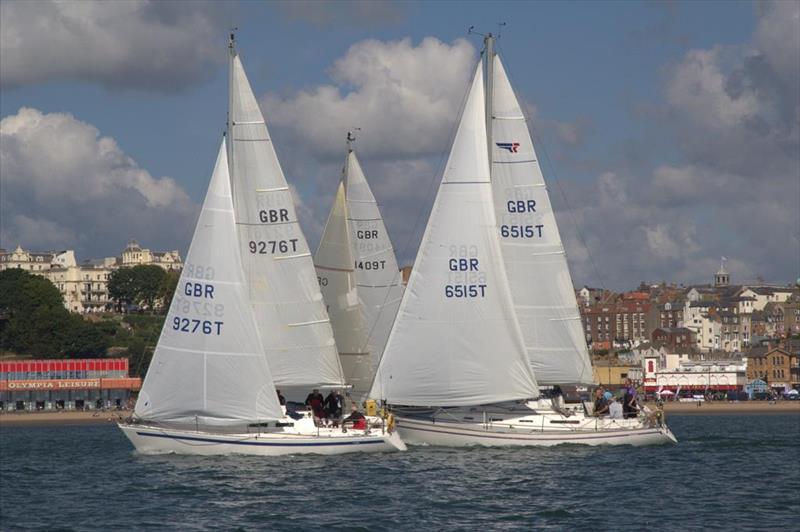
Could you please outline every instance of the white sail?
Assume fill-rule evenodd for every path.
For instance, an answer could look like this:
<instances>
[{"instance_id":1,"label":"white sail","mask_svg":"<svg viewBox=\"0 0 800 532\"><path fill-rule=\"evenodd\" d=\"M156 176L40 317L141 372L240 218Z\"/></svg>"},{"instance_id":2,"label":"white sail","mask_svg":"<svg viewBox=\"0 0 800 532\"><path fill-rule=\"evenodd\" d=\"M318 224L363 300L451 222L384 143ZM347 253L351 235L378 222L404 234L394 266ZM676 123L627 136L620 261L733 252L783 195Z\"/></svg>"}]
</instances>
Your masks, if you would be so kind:
<instances>
[{"instance_id":1,"label":"white sail","mask_svg":"<svg viewBox=\"0 0 800 532\"><path fill-rule=\"evenodd\" d=\"M520 330L515 317L496 231L487 152L482 68L479 63L444 173L408 285L376 376L370 395L396 405L435 406L476 405L537 396L538 389L527 359Z\"/></svg>"},{"instance_id":2,"label":"white sail","mask_svg":"<svg viewBox=\"0 0 800 532\"><path fill-rule=\"evenodd\" d=\"M345 170L345 194L354 260L353 266L360 300L361 300L368 330L367 349L371 355L372 364L370 381L379 363L402 298L404 289L394 250L377 203L362 170L355 153L352 149L348 154Z\"/></svg>"},{"instance_id":3,"label":"white sail","mask_svg":"<svg viewBox=\"0 0 800 532\"><path fill-rule=\"evenodd\" d=\"M234 53L231 69L231 98L229 114L229 135L234 202L241 254L248 285L248 296L254 310L268 362L276 384L280 387L310 387L322 385L343 385L343 378L332 330L319 287L308 245L298 222L292 196L279 164L263 117L246 76L239 56Z\"/></svg>"},{"instance_id":4,"label":"white sail","mask_svg":"<svg viewBox=\"0 0 800 532\"><path fill-rule=\"evenodd\" d=\"M344 183L340 182L315 258L315 263L320 288L326 302L346 382L352 386L353 393L360 396L367 392L371 383L374 371L367 345L367 339L369 332L356 284L354 264L346 204Z\"/></svg>"},{"instance_id":5,"label":"white sail","mask_svg":"<svg viewBox=\"0 0 800 532\"><path fill-rule=\"evenodd\" d=\"M223 141L207 193L175 294L135 408L135 416L153 421L207 425L240 425L247 422L281 419L283 415L246 295L245 281L235 236L236 232L225 145Z\"/></svg>"},{"instance_id":6,"label":"white sail","mask_svg":"<svg viewBox=\"0 0 800 532\"><path fill-rule=\"evenodd\" d=\"M592 383L593 376L573 287L564 250L547 190L525 119L499 57L495 56L494 61L491 150L493 154L492 181L499 235L514 303L529 359L539 384Z\"/></svg>"}]
</instances>

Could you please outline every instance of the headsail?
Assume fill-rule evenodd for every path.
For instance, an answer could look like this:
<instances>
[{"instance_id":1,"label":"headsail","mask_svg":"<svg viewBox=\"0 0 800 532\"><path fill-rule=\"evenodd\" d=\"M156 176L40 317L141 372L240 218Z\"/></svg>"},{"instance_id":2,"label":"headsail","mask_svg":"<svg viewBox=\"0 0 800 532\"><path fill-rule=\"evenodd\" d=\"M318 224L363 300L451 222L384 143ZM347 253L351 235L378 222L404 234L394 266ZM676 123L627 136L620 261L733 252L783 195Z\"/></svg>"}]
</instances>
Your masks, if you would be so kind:
<instances>
[{"instance_id":1,"label":"headsail","mask_svg":"<svg viewBox=\"0 0 800 532\"><path fill-rule=\"evenodd\" d=\"M479 63L476 71L439 190L420 247L416 261L370 395L396 405L441 406L476 405L537 396L538 389L527 359L520 330L515 317L496 230L486 145L482 67Z\"/></svg>"},{"instance_id":2,"label":"headsail","mask_svg":"<svg viewBox=\"0 0 800 532\"><path fill-rule=\"evenodd\" d=\"M208 425L240 425L248 422L280 419L283 415L247 298L245 282L235 236L236 232L225 145L223 141L183 270L135 409L135 416L154 421Z\"/></svg>"},{"instance_id":3,"label":"headsail","mask_svg":"<svg viewBox=\"0 0 800 532\"><path fill-rule=\"evenodd\" d=\"M281 169L262 114L251 88L239 57L232 47L231 70L231 98L229 114L229 135L234 202L241 254L248 285L248 296L254 310L268 362L276 384L281 387L309 387L321 385L343 385L343 378L330 323L319 288L309 248L299 224L292 196Z\"/></svg>"},{"instance_id":4,"label":"headsail","mask_svg":"<svg viewBox=\"0 0 800 532\"><path fill-rule=\"evenodd\" d=\"M349 147L343 174L315 259L320 286L328 308L344 374L348 384L352 384L354 396L361 397L367 394L382 354L402 297L403 285L393 248L376 201L364 175L354 151ZM354 139L348 135L348 143Z\"/></svg>"},{"instance_id":5,"label":"headsail","mask_svg":"<svg viewBox=\"0 0 800 532\"><path fill-rule=\"evenodd\" d=\"M524 117L499 57L494 55L492 136L491 145L493 155L492 182L499 235L517 315L532 368L539 384L592 383L593 376L573 287L564 250L541 170Z\"/></svg>"}]
</instances>

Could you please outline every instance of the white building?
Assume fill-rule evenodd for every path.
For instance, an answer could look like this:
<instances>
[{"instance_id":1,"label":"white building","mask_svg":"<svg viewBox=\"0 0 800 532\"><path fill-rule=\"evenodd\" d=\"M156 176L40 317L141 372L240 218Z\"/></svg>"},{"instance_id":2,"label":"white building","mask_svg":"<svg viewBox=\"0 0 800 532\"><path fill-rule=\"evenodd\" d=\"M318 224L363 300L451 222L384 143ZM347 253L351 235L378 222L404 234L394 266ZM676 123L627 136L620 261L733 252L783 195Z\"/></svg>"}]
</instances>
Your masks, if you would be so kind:
<instances>
[{"instance_id":1,"label":"white building","mask_svg":"<svg viewBox=\"0 0 800 532\"><path fill-rule=\"evenodd\" d=\"M108 291L108 280L113 270L119 267L132 267L138 265L155 264L167 270L178 270L182 268L182 262L178 251L156 252L141 248L133 239L123 252L122 259L110 257L96 261L90 261L79 265L72 250L41 252L29 252L19 246L13 251L0 250L0 270L19 268L49 279L60 291L67 309L74 312L83 313L109 310L112 306Z\"/></svg>"},{"instance_id":2,"label":"white building","mask_svg":"<svg viewBox=\"0 0 800 532\"><path fill-rule=\"evenodd\" d=\"M122 253L121 262L121 267L132 267L140 265L157 265L166 270L181 270L182 264L179 251L175 250L162 252L155 252L141 247L136 240L130 240Z\"/></svg>"},{"instance_id":3,"label":"white building","mask_svg":"<svg viewBox=\"0 0 800 532\"><path fill-rule=\"evenodd\" d=\"M666 360L659 356L647 356L643 359L645 391L650 392L665 390L675 392L679 389L698 392L706 392L742 390L747 381L746 374L746 362L741 358L729 360L699 361L691 361L687 359L681 359L679 354L671 360Z\"/></svg>"},{"instance_id":4,"label":"white building","mask_svg":"<svg viewBox=\"0 0 800 532\"><path fill-rule=\"evenodd\" d=\"M754 310L764 310L765 306L770 302L781 303L786 302L792 295L798 291L796 288L786 287L746 287L739 294L740 298L746 298L752 301L751 312Z\"/></svg>"}]
</instances>

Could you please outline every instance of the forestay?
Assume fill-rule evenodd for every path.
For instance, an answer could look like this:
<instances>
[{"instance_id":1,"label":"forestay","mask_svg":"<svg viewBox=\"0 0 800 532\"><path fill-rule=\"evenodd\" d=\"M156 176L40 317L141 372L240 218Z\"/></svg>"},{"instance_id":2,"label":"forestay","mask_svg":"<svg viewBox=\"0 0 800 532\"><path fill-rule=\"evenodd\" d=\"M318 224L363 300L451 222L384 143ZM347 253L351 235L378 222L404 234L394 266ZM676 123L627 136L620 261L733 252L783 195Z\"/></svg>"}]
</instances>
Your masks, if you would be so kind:
<instances>
[{"instance_id":1,"label":"forestay","mask_svg":"<svg viewBox=\"0 0 800 532\"><path fill-rule=\"evenodd\" d=\"M327 305L346 382L353 386L353 392L361 396L367 392L372 380L374 369L370 359L370 354L366 349L369 331L357 290L350 233L348 225L344 183L340 182L315 258L315 263L320 287Z\"/></svg>"},{"instance_id":2,"label":"forestay","mask_svg":"<svg viewBox=\"0 0 800 532\"><path fill-rule=\"evenodd\" d=\"M223 140L208 190L173 300L135 408L135 415L141 419L164 422L210 425L240 425L247 422L279 419L283 416L246 294L245 282L235 237L235 226L225 145Z\"/></svg>"},{"instance_id":3,"label":"forestay","mask_svg":"<svg viewBox=\"0 0 800 532\"><path fill-rule=\"evenodd\" d=\"M526 356L520 330L515 318L498 240L489 176L482 77L482 68L479 64L475 74L450 155L419 250L416 261L370 395L396 405L437 406L476 405L537 396L538 390Z\"/></svg>"},{"instance_id":4,"label":"forestay","mask_svg":"<svg viewBox=\"0 0 800 532\"><path fill-rule=\"evenodd\" d=\"M377 367L383 352L403 294L403 285L394 250L377 203L363 172L355 153L352 149L347 156L345 171L345 194L354 260L353 264L359 297L362 303L368 331L367 348L371 355L373 374Z\"/></svg>"},{"instance_id":5,"label":"forestay","mask_svg":"<svg viewBox=\"0 0 800 532\"><path fill-rule=\"evenodd\" d=\"M538 384L592 383L593 376L573 287L564 250L542 173L524 117L499 57L495 56L494 62L492 134L491 145L493 155L492 182L499 235L516 312L525 342L526 350Z\"/></svg>"},{"instance_id":6,"label":"forestay","mask_svg":"<svg viewBox=\"0 0 800 532\"><path fill-rule=\"evenodd\" d=\"M291 193L278 162L266 125L239 58L234 51L232 59L229 122L234 202L241 254L248 286L248 296L253 307L267 358L276 383L279 387L333 385L343 385L343 378L331 327L319 288L309 248L298 221Z\"/></svg>"}]
</instances>

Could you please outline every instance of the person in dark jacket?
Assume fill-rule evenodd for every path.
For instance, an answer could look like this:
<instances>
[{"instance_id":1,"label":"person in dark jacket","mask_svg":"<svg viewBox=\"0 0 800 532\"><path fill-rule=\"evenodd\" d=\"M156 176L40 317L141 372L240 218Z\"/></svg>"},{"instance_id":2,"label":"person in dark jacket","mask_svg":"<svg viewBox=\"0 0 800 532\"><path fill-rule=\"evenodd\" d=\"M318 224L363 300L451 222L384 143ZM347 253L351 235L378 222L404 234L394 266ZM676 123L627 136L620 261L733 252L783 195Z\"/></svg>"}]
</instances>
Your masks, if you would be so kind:
<instances>
[{"instance_id":1,"label":"person in dark jacket","mask_svg":"<svg viewBox=\"0 0 800 532\"><path fill-rule=\"evenodd\" d=\"M305 405L309 407L312 411L315 421L321 420L324 416L324 410L323 406L324 402L324 398L318 389L314 389L307 397L305 401Z\"/></svg>"},{"instance_id":2,"label":"person in dark jacket","mask_svg":"<svg viewBox=\"0 0 800 532\"><path fill-rule=\"evenodd\" d=\"M337 390L332 390L326 398L324 402L324 407L326 415L329 420L338 420L342 415L343 401L342 397Z\"/></svg>"},{"instance_id":3,"label":"person in dark jacket","mask_svg":"<svg viewBox=\"0 0 800 532\"><path fill-rule=\"evenodd\" d=\"M623 400L623 410L625 418L636 418L639 411L637 392L630 379L625 379L625 384Z\"/></svg>"}]
</instances>

